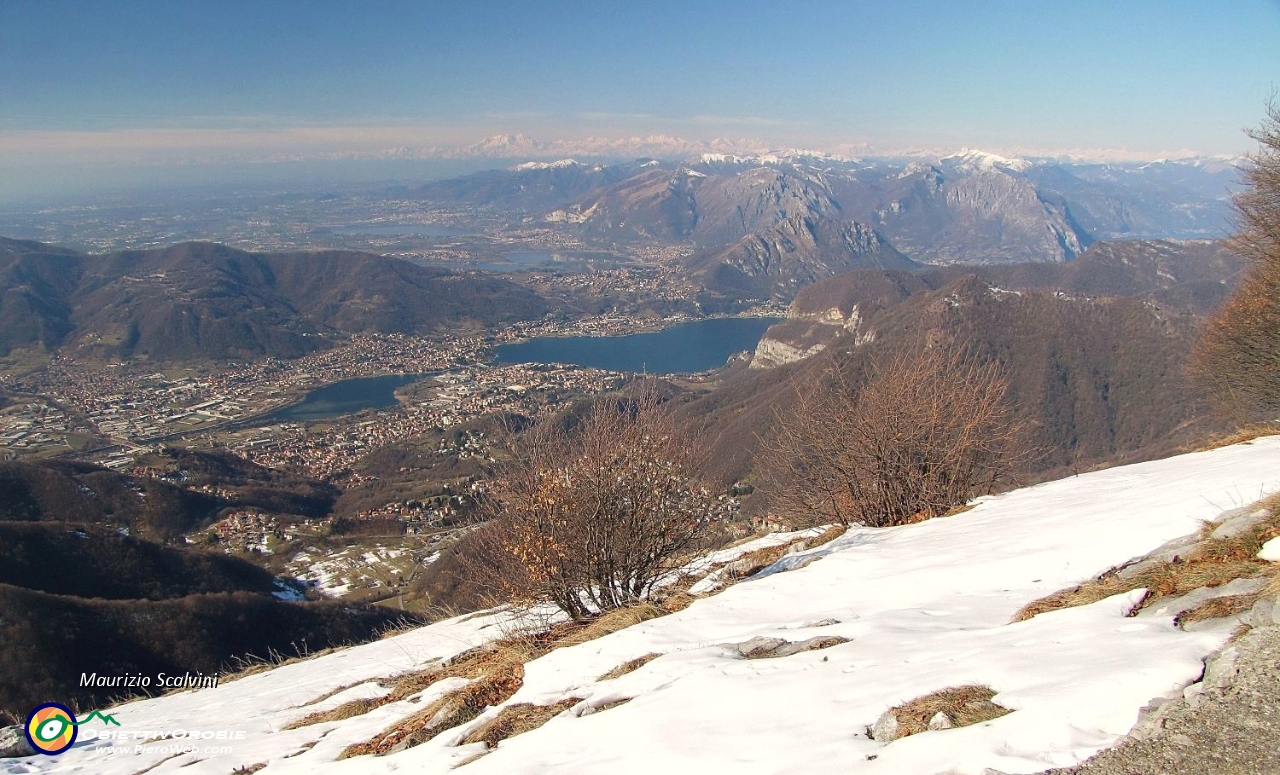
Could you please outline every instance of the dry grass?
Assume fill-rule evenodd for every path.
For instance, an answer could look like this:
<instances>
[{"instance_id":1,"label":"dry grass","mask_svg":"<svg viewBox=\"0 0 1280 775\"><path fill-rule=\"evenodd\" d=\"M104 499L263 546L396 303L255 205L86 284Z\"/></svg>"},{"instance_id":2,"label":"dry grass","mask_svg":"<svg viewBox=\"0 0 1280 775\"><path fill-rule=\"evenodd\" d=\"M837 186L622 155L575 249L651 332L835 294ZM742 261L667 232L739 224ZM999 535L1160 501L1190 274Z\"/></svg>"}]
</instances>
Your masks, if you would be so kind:
<instances>
[{"instance_id":1,"label":"dry grass","mask_svg":"<svg viewBox=\"0 0 1280 775\"><path fill-rule=\"evenodd\" d=\"M440 732L472 720L488 707L506 701L522 684L524 664L558 648L584 643L668 613L658 606L645 603L608 612L586 623L565 622L541 631L512 634L505 638L464 651L443 664L397 676L391 692L382 698L354 700L329 711L314 713L290 724L289 729L361 715L383 705L409 698L445 678L468 678L472 682L444 696L366 742L349 746L339 758L368 754L383 754L394 748L413 746L424 742Z\"/></svg>"},{"instance_id":2,"label":"dry grass","mask_svg":"<svg viewBox=\"0 0 1280 775\"><path fill-rule=\"evenodd\" d=\"M1182 627L1191 622L1229 617L1242 615L1250 610L1260 597L1258 593L1253 594L1227 595L1208 599L1196 606L1180 613L1175 618L1175 625Z\"/></svg>"},{"instance_id":3,"label":"dry grass","mask_svg":"<svg viewBox=\"0 0 1280 775\"><path fill-rule=\"evenodd\" d=\"M653 652L637 658L627 661L598 677L596 681L603 681L615 679L634 671L663 655L661 653Z\"/></svg>"},{"instance_id":4,"label":"dry grass","mask_svg":"<svg viewBox=\"0 0 1280 775\"><path fill-rule=\"evenodd\" d=\"M940 690L920 697L891 709L898 720L900 736L906 736L926 731L929 723L938 713L943 713L955 728L985 722L1007 714L1011 711L991 701L996 692L989 687L977 685L967 685Z\"/></svg>"},{"instance_id":5,"label":"dry grass","mask_svg":"<svg viewBox=\"0 0 1280 775\"><path fill-rule=\"evenodd\" d=\"M674 613L688 608L699 597L689 593L686 589L674 589L676 590L665 591L662 595L653 597L651 601L668 613Z\"/></svg>"},{"instance_id":6,"label":"dry grass","mask_svg":"<svg viewBox=\"0 0 1280 775\"><path fill-rule=\"evenodd\" d=\"M339 758L368 754L383 754L394 748L415 746L444 730L472 720L488 706L501 703L514 693L522 682L524 664L558 648L582 644L638 624L687 608L697 598L685 588L668 588L652 601L613 610L586 622L563 622L535 632L512 633L500 640L472 648L443 663L387 679L393 682L391 691L381 698L352 700L330 710L312 713L289 724L290 729L355 717L392 702L405 700L446 678L468 678L473 682L448 694L365 742L347 747ZM517 705L506 709L475 733L494 746L499 740L541 725L548 718L562 711L565 700L550 706ZM753 574L782 558L798 541L807 541L810 547L821 545L844 533L844 526L833 527L818 536L748 553ZM598 679L606 681L637 669L660 654L651 654L629 661ZM305 703L310 706L351 687L344 685Z\"/></svg>"},{"instance_id":7,"label":"dry grass","mask_svg":"<svg viewBox=\"0 0 1280 775\"><path fill-rule=\"evenodd\" d=\"M367 741L349 746L340 753L339 759L371 754L380 755L418 745L429 740L440 732L466 723L476 718L488 707L502 703L516 692L523 683L524 671L523 663L496 665L491 671L462 687L450 692Z\"/></svg>"},{"instance_id":8,"label":"dry grass","mask_svg":"<svg viewBox=\"0 0 1280 775\"><path fill-rule=\"evenodd\" d=\"M384 697L352 700L330 710L313 713L292 722L285 728L290 730L321 723L339 721L361 715L387 704L407 699L446 678L478 679L497 669L513 664L523 665L530 658L523 643L500 641L463 652L447 662L416 671L407 672L385 680L391 683L391 691ZM313 704L337 693L331 692L306 704Z\"/></svg>"},{"instance_id":9,"label":"dry grass","mask_svg":"<svg viewBox=\"0 0 1280 775\"><path fill-rule=\"evenodd\" d=\"M600 705L594 709L596 713L601 712L615 708L630 702L633 698L621 698Z\"/></svg>"},{"instance_id":10,"label":"dry grass","mask_svg":"<svg viewBox=\"0 0 1280 775\"><path fill-rule=\"evenodd\" d=\"M266 658L251 654L232 657L227 668L220 673L219 685L286 665L309 660L336 652L357 643L349 643L342 646L332 646L319 650L288 656L270 649ZM176 689L171 692L190 691L187 689Z\"/></svg>"},{"instance_id":11,"label":"dry grass","mask_svg":"<svg viewBox=\"0 0 1280 775\"><path fill-rule=\"evenodd\" d=\"M298 707L308 707L324 701L340 693L348 690L364 682L362 681L340 685L310 700Z\"/></svg>"},{"instance_id":12,"label":"dry grass","mask_svg":"<svg viewBox=\"0 0 1280 775\"><path fill-rule=\"evenodd\" d=\"M494 748L503 740L540 727L552 718L581 702L581 698L570 697L549 705L542 706L525 703L520 703L505 707L497 716L481 725L464 737L460 744L469 744L483 742L490 748Z\"/></svg>"},{"instance_id":13,"label":"dry grass","mask_svg":"<svg viewBox=\"0 0 1280 775\"><path fill-rule=\"evenodd\" d=\"M809 547L814 548L825 544L841 536L848 530L848 526L839 524L828 527L824 532L809 540Z\"/></svg>"},{"instance_id":14,"label":"dry grass","mask_svg":"<svg viewBox=\"0 0 1280 775\"><path fill-rule=\"evenodd\" d=\"M290 730L325 722L340 721L362 715L385 703L385 700L363 698L344 703L333 709L310 714L289 724L285 729Z\"/></svg>"},{"instance_id":15,"label":"dry grass","mask_svg":"<svg viewBox=\"0 0 1280 775\"><path fill-rule=\"evenodd\" d=\"M609 611L582 625L573 628L555 641L554 647L578 645L613 633L652 619L667 615L669 611L651 603L642 603Z\"/></svg>"},{"instance_id":16,"label":"dry grass","mask_svg":"<svg viewBox=\"0 0 1280 775\"><path fill-rule=\"evenodd\" d=\"M724 565L743 566L743 569L725 574L721 578L728 584L752 576L777 562L793 550L798 544L803 543L810 549L828 543L846 532L848 526L836 525L829 528L817 536L809 538L798 538L776 546L766 547L746 553Z\"/></svg>"},{"instance_id":17,"label":"dry grass","mask_svg":"<svg viewBox=\"0 0 1280 775\"><path fill-rule=\"evenodd\" d=\"M1262 437L1280 434L1280 427L1271 423L1262 423L1241 428L1233 432L1213 439L1195 451L1208 451L1231 445L1247 442Z\"/></svg>"},{"instance_id":18,"label":"dry grass","mask_svg":"<svg viewBox=\"0 0 1280 775\"><path fill-rule=\"evenodd\" d=\"M1013 621L1023 621L1041 613L1094 603L1117 594L1144 588L1149 592L1132 614L1163 598L1180 596L1201 588L1220 586L1236 579L1269 576L1276 578L1279 569L1272 563L1260 559L1256 556L1265 542L1280 534L1280 515L1275 508L1280 501L1271 498L1257 507L1268 506L1272 513L1237 536L1223 539L1204 538L1185 556L1153 566L1128 578L1121 578L1117 572L1111 572L1072 588L1057 592L1028 604L1014 614ZM1213 524L1201 528L1201 536L1213 531ZM1280 592L1280 581L1273 581L1270 585Z\"/></svg>"}]
</instances>

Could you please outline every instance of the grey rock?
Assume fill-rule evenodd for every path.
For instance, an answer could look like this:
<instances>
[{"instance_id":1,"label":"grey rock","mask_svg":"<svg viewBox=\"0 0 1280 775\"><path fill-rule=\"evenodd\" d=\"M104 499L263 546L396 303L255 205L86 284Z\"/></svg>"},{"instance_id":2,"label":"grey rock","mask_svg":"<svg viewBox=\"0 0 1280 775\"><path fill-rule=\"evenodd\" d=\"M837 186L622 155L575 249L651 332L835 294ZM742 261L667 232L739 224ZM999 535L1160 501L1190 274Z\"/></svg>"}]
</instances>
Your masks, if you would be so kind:
<instances>
[{"instance_id":1,"label":"grey rock","mask_svg":"<svg viewBox=\"0 0 1280 775\"><path fill-rule=\"evenodd\" d=\"M1185 698L1166 701L1156 710L1160 723L1151 725L1149 718L1114 747L1073 768L1048 770L1044 775L1167 775L1186 773L1198 775L1272 775L1280 771L1280 693L1280 626L1254 627L1207 661L1205 680L1184 690Z\"/></svg>"},{"instance_id":2,"label":"grey rock","mask_svg":"<svg viewBox=\"0 0 1280 775\"><path fill-rule=\"evenodd\" d=\"M878 742L890 742L897 739L900 735L900 727L898 719L891 709L884 712L870 729L870 735L872 739Z\"/></svg>"},{"instance_id":3,"label":"grey rock","mask_svg":"<svg viewBox=\"0 0 1280 775\"><path fill-rule=\"evenodd\" d=\"M1139 616L1159 618L1180 614L1193 608L1210 599L1225 596L1250 594L1259 591L1269 580L1260 576L1259 578L1238 578L1217 587L1203 587L1192 591L1182 596L1160 599L1142 612ZM1212 629L1221 627L1223 620L1219 619L1186 624L1183 628L1189 631L1197 629Z\"/></svg>"},{"instance_id":4,"label":"grey rock","mask_svg":"<svg viewBox=\"0 0 1280 775\"><path fill-rule=\"evenodd\" d=\"M926 726L928 730L936 731L950 729L954 726L951 720L945 713L940 711L931 718Z\"/></svg>"},{"instance_id":5,"label":"grey rock","mask_svg":"<svg viewBox=\"0 0 1280 775\"><path fill-rule=\"evenodd\" d=\"M743 657L749 659L764 658L775 655L775 651L789 644L785 639L773 637L758 636L736 645L736 649Z\"/></svg>"},{"instance_id":6,"label":"grey rock","mask_svg":"<svg viewBox=\"0 0 1280 775\"><path fill-rule=\"evenodd\" d=\"M1244 618L1244 622L1255 627L1264 627L1277 623L1276 616L1280 613L1277 609L1276 602L1270 599L1259 599L1250 611Z\"/></svg>"},{"instance_id":7,"label":"grey rock","mask_svg":"<svg viewBox=\"0 0 1280 775\"><path fill-rule=\"evenodd\" d=\"M1269 510L1265 509L1250 510L1246 507L1225 512L1218 521L1218 525L1209 536L1215 539L1226 539L1235 537L1245 532L1259 522L1271 516Z\"/></svg>"},{"instance_id":8,"label":"grey rock","mask_svg":"<svg viewBox=\"0 0 1280 775\"><path fill-rule=\"evenodd\" d=\"M0 728L0 758L16 758L36 755L36 751L31 747L21 727L17 726Z\"/></svg>"},{"instance_id":9,"label":"grey rock","mask_svg":"<svg viewBox=\"0 0 1280 775\"><path fill-rule=\"evenodd\" d=\"M1201 682L1206 690L1221 690L1231 685L1235 680L1239 671L1237 664L1239 657L1239 648L1234 645L1228 645L1207 661L1204 676Z\"/></svg>"},{"instance_id":10,"label":"grey rock","mask_svg":"<svg viewBox=\"0 0 1280 775\"><path fill-rule=\"evenodd\" d=\"M1178 557L1184 556L1192 550L1198 542L1196 534L1192 534L1171 540L1149 553L1140 557L1134 558L1119 566L1116 575L1121 578L1130 578L1162 563L1171 562Z\"/></svg>"},{"instance_id":11,"label":"grey rock","mask_svg":"<svg viewBox=\"0 0 1280 775\"><path fill-rule=\"evenodd\" d=\"M822 649L848 642L847 638L836 636L818 636L801 641L791 642L778 638L759 636L734 646L745 659L780 658L808 651Z\"/></svg>"}]
</instances>

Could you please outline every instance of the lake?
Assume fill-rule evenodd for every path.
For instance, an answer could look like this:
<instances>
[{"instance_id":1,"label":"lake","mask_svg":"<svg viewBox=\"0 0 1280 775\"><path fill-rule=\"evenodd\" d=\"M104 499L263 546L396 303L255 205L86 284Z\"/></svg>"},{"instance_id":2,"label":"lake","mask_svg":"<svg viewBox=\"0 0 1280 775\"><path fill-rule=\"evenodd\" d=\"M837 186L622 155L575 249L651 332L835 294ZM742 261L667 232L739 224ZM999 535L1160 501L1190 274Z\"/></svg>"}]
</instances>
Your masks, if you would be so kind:
<instances>
[{"instance_id":1,"label":"lake","mask_svg":"<svg viewBox=\"0 0 1280 775\"><path fill-rule=\"evenodd\" d=\"M656 332L614 337L538 337L522 343L497 346L494 365L525 363L566 363L617 371L644 372L652 374L675 374L699 372L724 365L731 355L746 350L753 350L766 330L780 318L717 318L681 324Z\"/></svg>"},{"instance_id":2,"label":"lake","mask_svg":"<svg viewBox=\"0 0 1280 775\"><path fill-rule=\"evenodd\" d=\"M378 409L392 407L398 403L394 394L397 388L426 378L430 374L405 374L347 379L310 391L301 402L274 412L265 418L263 422L304 422L332 418L354 413L367 409Z\"/></svg>"}]
</instances>

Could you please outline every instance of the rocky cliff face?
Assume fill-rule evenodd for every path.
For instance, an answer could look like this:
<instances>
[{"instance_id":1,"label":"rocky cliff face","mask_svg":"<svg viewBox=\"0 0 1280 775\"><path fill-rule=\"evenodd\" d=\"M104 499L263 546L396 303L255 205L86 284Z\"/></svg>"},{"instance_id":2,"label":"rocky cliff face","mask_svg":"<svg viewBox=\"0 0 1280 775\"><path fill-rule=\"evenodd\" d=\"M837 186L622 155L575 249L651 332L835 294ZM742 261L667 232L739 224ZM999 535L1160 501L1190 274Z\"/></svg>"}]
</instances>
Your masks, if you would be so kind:
<instances>
[{"instance_id":1,"label":"rocky cliff face","mask_svg":"<svg viewBox=\"0 0 1280 775\"><path fill-rule=\"evenodd\" d=\"M856 269L912 269L918 266L902 255L871 229L863 224L820 220L807 216L787 218L766 229L748 235L726 248L697 253L687 263L695 277L701 277L705 284L727 295L745 298L791 299L799 289L812 283Z\"/></svg>"},{"instance_id":2,"label":"rocky cliff face","mask_svg":"<svg viewBox=\"0 0 1280 775\"><path fill-rule=\"evenodd\" d=\"M1092 239L1075 225L1065 205L1043 198L1030 181L1016 171L1001 167L931 166L918 165L876 187L876 193L865 192L847 204L853 212L873 206L875 215L872 223L900 250L919 262L938 264L963 263L969 264L1014 263L1030 261L1061 262L1073 259Z\"/></svg>"},{"instance_id":3,"label":"rocky cliff face","mask_svg":"<svg viewBox=\"0 0 1280 775\"><path fill-rule=\"evenodd\" d=\"M803 312L793 303L789 309L786 320L770 328L758 344L750 367L756 369L767 369L802 360L825 350L828 342L841 332L848 332L851 336L850 342L857 347L875 340L875 330L864 326L860 310L856 304L846 312L835 306L818 312Z\"/></svg>"}]
</instances>

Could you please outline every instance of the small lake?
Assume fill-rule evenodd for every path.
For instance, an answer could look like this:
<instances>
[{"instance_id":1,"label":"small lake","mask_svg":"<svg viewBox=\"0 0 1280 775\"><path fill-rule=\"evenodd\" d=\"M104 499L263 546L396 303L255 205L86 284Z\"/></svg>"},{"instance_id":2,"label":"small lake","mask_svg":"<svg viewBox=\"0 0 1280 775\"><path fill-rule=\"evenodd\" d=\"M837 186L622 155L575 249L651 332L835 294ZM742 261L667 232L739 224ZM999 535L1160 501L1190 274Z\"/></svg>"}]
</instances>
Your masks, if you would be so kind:
<instances>
[{"instance_id":1,"label":"small lake","mask_svg":"<svg viewBox=\"0 0 1280 775\"><path fill-rule=\"evenodd\" d=\"M651 374L675 374L699 372L723 366L731 355L746 350L753 350L766 330L780 318L717 318L681 324L656 332L614 337L538 337L522 343L497 346L494 365L525 363L565 363L616 371L645 372Z\"/></svg>"},{"instance_id":2,"label":"small lake","mask_svg":"<svg viewBox=\"0 0 1280 775\"><path fill-rule=\"evenodd\" d=\"M426 378L429 374L405 374L347 379L310 391L301 402L275 412L264 418L263 422L305 422L332 418L354 413L367 409L380 409L394 406L398 403L394 394L397 388Z\"/></svg>"}]
</instances>

